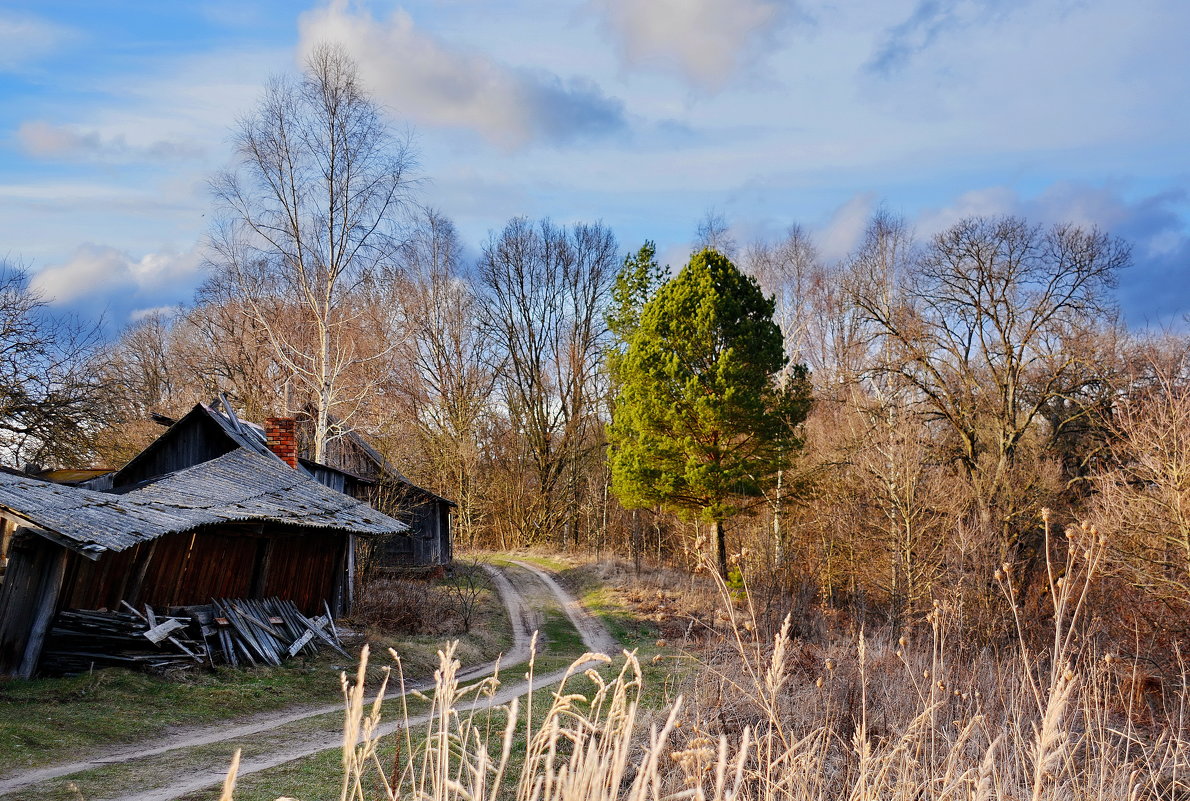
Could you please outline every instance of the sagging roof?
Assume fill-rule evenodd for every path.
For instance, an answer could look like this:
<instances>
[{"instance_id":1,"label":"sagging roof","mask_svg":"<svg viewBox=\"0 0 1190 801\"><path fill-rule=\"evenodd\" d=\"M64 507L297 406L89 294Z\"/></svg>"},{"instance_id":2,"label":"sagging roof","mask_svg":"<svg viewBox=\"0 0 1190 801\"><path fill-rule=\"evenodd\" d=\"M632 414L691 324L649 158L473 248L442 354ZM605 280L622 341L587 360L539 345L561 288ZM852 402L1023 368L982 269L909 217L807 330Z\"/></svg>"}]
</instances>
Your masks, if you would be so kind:
<instances>
[{"instance_id":1,"label":"sagging roof","mask_svg":"<svg viewBox=\"0 0 1190 801\"><path fill-rule=\"evenodd\" d=\"M410 527L371 508L366 504L321 485L303 471L292 469L277 459L241 448L219 457L163 477L119 495L56 484L12 474L0 473L0 507L45 530L55 542L95 559L105 551L120 551L164 535L220 523L273 523L367 535L406 533Z\"/></svg>"}]
</instances>

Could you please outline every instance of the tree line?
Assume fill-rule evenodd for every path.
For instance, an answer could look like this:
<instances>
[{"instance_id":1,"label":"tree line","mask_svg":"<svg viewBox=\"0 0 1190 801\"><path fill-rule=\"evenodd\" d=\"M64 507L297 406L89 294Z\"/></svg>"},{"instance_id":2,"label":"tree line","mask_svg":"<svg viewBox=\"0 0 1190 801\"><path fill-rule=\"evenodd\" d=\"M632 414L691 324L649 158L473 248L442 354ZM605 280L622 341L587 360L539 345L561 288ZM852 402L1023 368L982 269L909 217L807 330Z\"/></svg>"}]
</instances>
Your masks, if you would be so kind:
<instances>
[{"instance_id":1,"label":"tree line","mask_svg":"<svg viewBox=\"0 0 1190 801\"><path fill-rule=\"evenodd\" d=\"M779 238L738 244L713 213L700 224L689 264L660 266L650 242L626 256L611 230L599 222L564 225L518 217L490 235L473 259L447 216L419 204L415 160L407 141L394 137L341 51L322 47L299 79L275 81L237 131L238 168L213 180L219 222L212 231L208 280L185 308L139 319L113 342L74 349L76 361L53 366L61 341L42 346L46 367L10 377L3 424L24 456L121 463L156 434L151 413L175 414L224 392L249 420L302 411L314 419L313 455L348 430L362 431L414 480L457 502L456 537L465 546L509 548L546 544L693 565L708 536L721 561L764 575L784 600L800 594L902 626L922 619L937 602L954 606L973 630L997 631L1007 611L993 572L1009 570L1024 599L1043 591L1047 529L1071 528L1059 547L1102 536L1112 552L1113 577L1102 601L1133 612L1130 622L1168 631L1184 618L1190 572L1190 400L1186 338L1129 332L1121 322L1112 289L1130 257L1127 244L1102 231L1009 218L968 218L924 239L890 213L876 213L857 247L842 259L824 259L809 232L795 225ZM49 406L71 385L58 419L73 420L69 436L21 422L21 392ZM40 302L13 272L9 283L34 320Z\"/></svg>"}]
</instances>

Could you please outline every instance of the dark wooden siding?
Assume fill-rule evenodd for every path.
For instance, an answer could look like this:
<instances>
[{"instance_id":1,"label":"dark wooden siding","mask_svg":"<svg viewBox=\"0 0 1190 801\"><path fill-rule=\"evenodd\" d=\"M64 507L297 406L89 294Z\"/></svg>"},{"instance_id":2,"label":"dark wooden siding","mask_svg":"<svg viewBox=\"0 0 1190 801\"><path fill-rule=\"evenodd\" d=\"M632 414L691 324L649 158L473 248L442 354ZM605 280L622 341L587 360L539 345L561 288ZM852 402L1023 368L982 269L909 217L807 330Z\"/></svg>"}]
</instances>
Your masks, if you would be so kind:
<instances>
[{"instance_id":1,"label":"dark wooden siding","mask_svg":"<svg viewBox=\"0 0 1190 801\"><path fill-rule=\"evenodd\" d=\"M0 592L0 674L28 677L34 669L64 576L64 550L38 536L27 535L14 538L10 553L11 563Z\"/></svg>"},{"instance_id":2,"label":"dark wooden siding","mask_svg":"<svg viewBox=\"0 0 1190 801\"><path fill-rule=\"evenodd\" d=\"M312 532L302 537L291 537L275 540L267 571L262 586L262 594L265 598L274 596L291 599L308 614L320 611L322 601L326 600L333 606L338 602L340 578L345 570L344 560L347 537Z\"/></svg>"},{"instance_id":3,"label":"dark wooden siding","mask_svg":"<svg viewBox=\"0 0 1190 801\"><path fill-rule=\"evenodd\" d=\"M131 486L151 478L156 478L210 460L234 450L237 446L218 425L204 413L188 415L120 471L113 482L113 489Z\"/></svg>"},{"instance_id":4,"label":"dark wooden siding","mask_svg":"<svg viewBox=\"0 0 1190 801\"><path fill-rule=\"evenodd\" d=\"M339 582L348 537L340 533L282 527L228 527L169 535L124 552L105 555L95 562L71 553L66 583L57 608L118 608L121 599L139 606L146 603L159 607L210 603L212 598L277 597L293 600L307 614L320 613L324 599L334 604L340 594Z\"/></svg>"},{"instance_id":5,"label":"dark wooden siding","mask_svg":"<svg viewBox=\"0 0 1190 801\"><path fill-rule=\"evenodd\" d=\"M396 508L387 513L411 525L410 535L398 535L388 538L382 543L378 562L379 566L422 566L448 564L452 557L449 522L450 505L427 494L417 499L410 493L406 493L401 500L393 504Z\"/></svg>"}]
</instances>

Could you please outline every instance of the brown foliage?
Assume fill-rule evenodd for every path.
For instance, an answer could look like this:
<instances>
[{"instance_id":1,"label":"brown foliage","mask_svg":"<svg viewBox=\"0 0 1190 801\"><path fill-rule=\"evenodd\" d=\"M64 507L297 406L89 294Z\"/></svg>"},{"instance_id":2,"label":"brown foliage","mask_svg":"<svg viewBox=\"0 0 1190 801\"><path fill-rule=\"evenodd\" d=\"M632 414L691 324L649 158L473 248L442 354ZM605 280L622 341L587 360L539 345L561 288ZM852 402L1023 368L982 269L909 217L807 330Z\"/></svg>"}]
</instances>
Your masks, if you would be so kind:
<instances>
[{"instance_id":1,"label":"brown foliage","mask_svg":"<svg viewBox=\"0 0 1190 801\"><path fill-rule=\"evenodd\" d=\"M435 635L456 633L459 629L455 606L449 594L443 589L427 581L415 581L392 578L379 578L367 582L358 593L350 616L354 621L386 632Z\"/></svg>"}]
</instances>

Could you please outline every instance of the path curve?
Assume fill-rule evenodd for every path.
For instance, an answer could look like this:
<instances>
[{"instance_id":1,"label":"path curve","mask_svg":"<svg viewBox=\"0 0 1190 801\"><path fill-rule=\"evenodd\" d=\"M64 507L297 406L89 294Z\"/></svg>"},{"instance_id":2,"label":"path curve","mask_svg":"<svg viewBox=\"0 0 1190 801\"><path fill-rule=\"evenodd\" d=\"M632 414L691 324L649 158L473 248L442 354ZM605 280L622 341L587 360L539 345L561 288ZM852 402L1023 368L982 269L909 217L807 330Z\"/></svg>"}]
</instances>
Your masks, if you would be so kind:
<instances>
[{"instance_id":1,"label":"path curve","mask_svg":"<svg viewBox=\"0 0 1190 801\"><path fill-rule=\"evenodd\" d=\"M231 724L223 723L177 731L158 740L154 747L123 746L104 751L82 760L37 768L0 778L0 796L37 784L112 764L118 764L146 758L180 749L197 747L261 733L310 718L341 712L344 704L339 703L264 713ZM513 641L511 648L496 659L461 670L457 676L461 682L492 674L498 664L512 665L529 660L531 631L537 627L537 615L527 604L523 596L502 572L490 565L482 564L483 569L489 574L503 603L512 627ZM430 689L434 686L431 679L405 685L405 691ZM385 700L397 699L403 694L397 687L386 694Z\"/></svg>"},{"instance_id":2,"label":"path curve","mask_svg":"<svg viewBox=\"0 0 1190 801\"><path fill-rule=\"evenodd\" d=\"M564 590L551 574L529 563L517 560L510 560L511 563L531 572L550 589L581 636L588 650L595 653L602 653L610 656L619 652L620 648L619 644L598 618L591 614L579 601Z\"/></svg>"}]
</instances>

